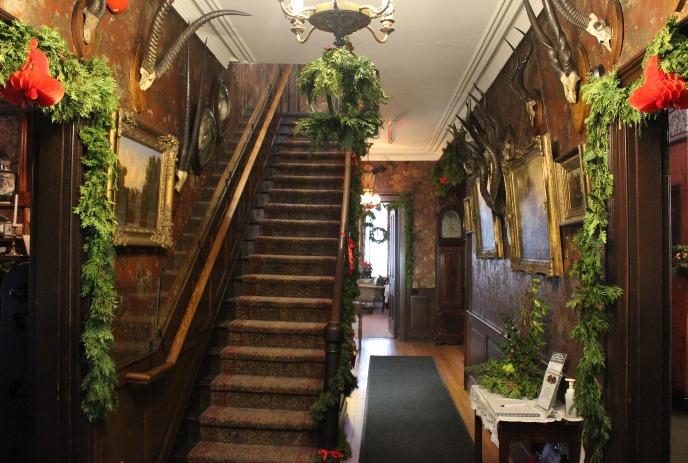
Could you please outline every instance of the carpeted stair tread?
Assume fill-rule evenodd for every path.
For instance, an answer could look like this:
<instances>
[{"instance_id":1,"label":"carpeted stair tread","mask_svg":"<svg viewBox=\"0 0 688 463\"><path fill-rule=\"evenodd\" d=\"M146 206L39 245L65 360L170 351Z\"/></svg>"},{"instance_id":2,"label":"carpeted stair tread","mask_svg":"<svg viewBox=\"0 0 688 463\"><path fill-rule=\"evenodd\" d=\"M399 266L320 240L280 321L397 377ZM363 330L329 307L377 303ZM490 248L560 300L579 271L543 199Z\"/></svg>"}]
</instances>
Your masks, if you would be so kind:
<instances>
[{"instance_id":1,"label":"carpeted stair tread","mask_svg":"<svg viewBox=\"0 0 688 463\"><path fill-rule=\"evenodd\" d=\"M256 320L234 320L229 322L225 322L220 325L236 332L261 333L284 334L296 334L313 335L322 334L326 324L324 323L302 322L272 321Z\"/></svg>"},{"instance_id":2,"label":"carpeted stair tread","mask_svg":"<svg viewBox=\"0 0 688 463\"><path fill-rule=\"evenodd\" d=\"M315 243L321 243L330 242L337 243L339 239L335 238L308 237L270 236L259 236L255 238L257 239L290 242Z\"/></svg>"},{"instance_id":3,"label":"carpeted stair tread","mask_svg":"<svg viewBox=\"0 0 688 463\"><path fill-rule=\"evenodd\" d=\"M234 302L238 305L269 306L272 307L291 308L297 306L302 307L325 308L330 308L333 302L332 299L322 298L310 298L288 297L260 296L251 296L245 295L230 300L230 302Z\"/></svg>"},{"instance_id":4,"label":"carpeted stair tread","mask_svg":"<svg viewBox=\"0 0 688 463\"><path fill-rule=\"evenodd\" d=\"M215 391L223 391L246 392L258 393L316 395L322 391L322 387L323 381L318 378L299 378L241 375L221 374L214 379L210 387Z\"/></svg>"},{"instance_id":5,"label":"carpeted stair tread","mask_svg":"<svg viewBox=\"0 0 688 463\"><path fill-rule=\"evenodd\" d=\"M325 162L298 162L290 161L288 162L280 162L275 165L278 167L283 168L287 168L291 170L296 169L301 169L305 170L314 168L317 169L339 169L343 168L344 164L343 162L339 163Z\"/></svg>"},{"instance_id":6,"label":"carpeted stair tread","mask_svg":"<svg viewBox=\"0 0 688 463\"><path fill-rule=\"evenodd\" d=\"M329 284L334 282L334 277L326 276L312 276L290 275L279 275L257 274L246 274L241 276L242 282L263 282L267 283L286 282L313 284Z\"/></svg>"},{"instance_id":7,"label":"carpeted stair tread","mask_svg":"<svg viewBox=\"0 0 688 463\"><path fill-rule=\"evenodd\" d=\"M311 463L315 450L308 447L238 444L208 441L199 441L185 458L190 463Z\"/></svg>"},{"instance_id":8,"label":"carpeted stair tread","mask_svg":"<svg viewBox=\"0 0 688 463\"><path fill-rule=\"evenodd\" d=\"M324 362L325 352L321 349L309 349L287 348L244 346L238 346L230 345L221 350L221 358L226 359L249 360L257 361L276 362L315 362L320 363Z\"/></svg>"},{"instance_id":9,"label":"carpeted stair tread","mask_svg":"<svg viewBox=\"0 0 688 463\"><path fill-rule=\"evenodd\" d=\"M292 188L273 188L270 190L272 194L277 194L294 193L314 195L327 194L342 194L344 190L338 189L314 189Z\"/></svg>"},{"instance_id":10,"label":"carpeted stair tread","mask_svg":"<svg viewBox=\"0 0 688 463\"><path fill-rule=\"evenodd\" d=\"M304 181L302 182L313 181L325 181L340 182L344 179L340 176L322 175L298 175L278 174L273 176L273 180L285 180L297 182Z\"/></svg>"},{"instance_id":11,"label":"carpeted stair tread","mask_svg":"<svg viewBox=\"0 0 688 463\"><path fill-rule=\"evenodd\" d=\"M341 221L331 220L323 220L291 219L259 219L255 222L262 224L280 224L298 226L321 225L339 225Z\"/></svg>"},{"instance_id":12,"label":"carpeted stair tread","mask_svg":"<svg viewBox=\"0 0 688 463\"><path fill-rule=\"evenodd\" d=\"M280 203L273 202L265 204L265 209L285 209L300 210L309 210L316 211L324 209L337 210L341 210L341 204L310 204L288 203Z\"/></svg>"},{"instance_id":13,"label":"carpeted stair tread","mask_svg":"<svg viewBox=\"0 0 688 463\"><path fill-rule=\"evenodd\" d=\"M310 411L268 409L210 406L198 417L202 426L217 426L246 429L277 430L311 431L316 429L316 425L313 421Z\"/></svg>"}]
</instances>

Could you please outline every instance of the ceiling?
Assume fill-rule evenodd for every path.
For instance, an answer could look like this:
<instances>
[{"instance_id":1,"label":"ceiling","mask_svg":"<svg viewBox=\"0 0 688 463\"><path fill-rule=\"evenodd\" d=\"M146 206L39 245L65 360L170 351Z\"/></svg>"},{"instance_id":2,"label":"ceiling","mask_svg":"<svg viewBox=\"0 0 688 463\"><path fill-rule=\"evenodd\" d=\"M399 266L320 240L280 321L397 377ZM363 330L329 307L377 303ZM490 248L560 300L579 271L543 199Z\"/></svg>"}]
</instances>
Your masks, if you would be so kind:
<instances>
[{"instance_id":1,"label":"ceiling","mask_svg":"<svg viewBox=\"0 0 688 463\"><path fill-rule=\"evenodd\" d=\"M447 138L446 126L462 108L473 82L485 90L490 85L512 52L503 41L505 35L515 44L522 37L511 29L515 26L527 31L529 24L520 0L396 0L396 31L385 45L378 44L365 29L350 37L357 52L369 56L380 70L383 86L392 99L383 109L385 120L393 123L394 139L390 144L384 130L371 149L371 160L417 161L437 159ZM205 26L198 33L221 62L289 63L302 64L317 58L333 40L332 35L317 31L305 45L298 44L276 0L177 0L173 6L187 21L194 20L203 13L223 8L240 10L249 13L251 17L224 17ZM530 0L537 13L542 7L541 0ZM310 6L325 0L304 0L305 5ZM366 0L369 4L380 5L383 0ZM380 23L372 23L376 30Z\"/></svg>"}]
</instances>

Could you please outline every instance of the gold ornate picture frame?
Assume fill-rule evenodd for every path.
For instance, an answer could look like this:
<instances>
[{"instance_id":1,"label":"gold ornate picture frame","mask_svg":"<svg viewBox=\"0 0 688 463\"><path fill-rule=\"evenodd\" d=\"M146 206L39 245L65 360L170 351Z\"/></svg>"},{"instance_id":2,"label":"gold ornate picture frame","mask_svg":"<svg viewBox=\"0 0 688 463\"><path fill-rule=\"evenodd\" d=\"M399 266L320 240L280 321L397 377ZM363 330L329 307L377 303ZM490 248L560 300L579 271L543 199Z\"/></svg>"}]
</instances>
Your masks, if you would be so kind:
<instances>
[{"instance_id":1,"label":"gold ornate picture frame","mask_svg":"<svg viewBox=\"0 0 688 463\"><path fill-rule=\"evenodd\" d=\"M552 155L551 139L548 133L534 138L532 143L528 148L515 150L513 157L505 160L503 168L506 190L508 227L510 235L511 263L512 269L532 273L541 273L550 276L560 276L563 272L563 263L559 230L559 217L555 167Z\"/></svg>"},{"instance_id":2,"label":"gold ornate picture frame","mask_svg":"<svg viewBox=\"0 0 688 463\"><path fill-rule=\"evenodd\" d=\"M115 115L115 127L111 135L111 140L117 161L109 176L108 195L112 202L118 223L115 231L114 244L118 246L158 246L166 248L173 246L173 202L175 170L179 145L177 137L161 134L138 122L132 113L121 110Z\"/></svg>"},{"instance_id":3,"label":"gold ornate picture frame","mask_svg":"<svg viewBox=\"0 0 688 463\"><path fill-rule=\"evenodd\" d=\"M499 217L495 215L485 202L480 191L479 183L477 179L472 183L471 190L471 201L473 208L472 212L473 218L473 232L475 237L476 247L476 254L478 258L491 259L500 259L504 257L504 247L501 222Z\"/></svg>"},{"instance_id":4,"label":"gold ornate picture frame","mask_svg":"<svg viewBox=\"0 0 688 463\"><path fill-rule=\"evenodd\" d=\"M472 196L469 196L463 199L464 213L464 218L463 222L465 234L474 233L474 228L473 207Z\"/></svg>"},{"instance_id":5,"label":"gold ornate picture frame","mask_svg":"<svg viewBox=\"0 0 688 463\"><path fill-rule=\"evenodd\" d=\"M585 216L589 187L587 179L582 166L583 161L584 145L580 145L565 155L561 161L556 161L555 168L558 202L560 217L560 225L568 225L582 222Z\"/></svg>"}]
</instances>

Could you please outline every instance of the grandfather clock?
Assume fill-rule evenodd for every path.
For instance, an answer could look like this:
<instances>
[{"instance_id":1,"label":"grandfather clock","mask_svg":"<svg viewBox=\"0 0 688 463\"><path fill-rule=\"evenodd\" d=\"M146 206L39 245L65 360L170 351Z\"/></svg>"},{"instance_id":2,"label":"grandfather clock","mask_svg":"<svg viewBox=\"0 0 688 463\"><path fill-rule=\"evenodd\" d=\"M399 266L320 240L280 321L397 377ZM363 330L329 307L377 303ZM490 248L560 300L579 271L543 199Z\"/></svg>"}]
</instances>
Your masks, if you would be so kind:
<instances>
[{"instance_id":1,"label":"grandfather clock","mask_svg":"<svg viewBox=\"0 0 688 463\"><path fill-rule=\"evenodd\" d=\"M462 196L457 191L451 190L446 197L440 200L438 205L436 277L437 295L436 329L435 338L436 343L457 344L463 342L465 313L464 296L464 250L463 203L458 199Z\"/></svg>"}]
</instances>

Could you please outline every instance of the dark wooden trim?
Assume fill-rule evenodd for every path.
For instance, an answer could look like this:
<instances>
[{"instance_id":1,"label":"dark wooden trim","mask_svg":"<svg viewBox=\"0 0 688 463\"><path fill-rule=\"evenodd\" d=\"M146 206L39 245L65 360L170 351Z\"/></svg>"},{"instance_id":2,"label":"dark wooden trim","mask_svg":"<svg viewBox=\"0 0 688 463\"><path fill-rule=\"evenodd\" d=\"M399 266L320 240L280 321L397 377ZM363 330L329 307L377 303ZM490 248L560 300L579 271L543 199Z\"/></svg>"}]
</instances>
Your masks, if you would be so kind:
<instances>
[{"instance_id":1,"label":"dark wooden trim","mask_svg":"<svg viewBox=\"0 0 688 463\"><path fill-rule=\"evenodd\" d=\"M76 124L56 126L43 116L37 116L34 135L36 145L32 221L30 289L30 349L32 385L31 389L33 422L34 461L69 462L86 462L89 450L88 425L80 408L81 396L82 361L80 337L87 308L80 295L80 272L82 257L81 225L73 210L78 201L81 178L80 156L82 147Z\"/></svg>"}]
</instances>

